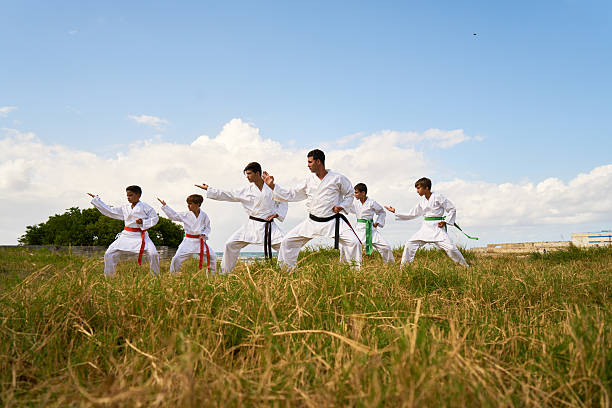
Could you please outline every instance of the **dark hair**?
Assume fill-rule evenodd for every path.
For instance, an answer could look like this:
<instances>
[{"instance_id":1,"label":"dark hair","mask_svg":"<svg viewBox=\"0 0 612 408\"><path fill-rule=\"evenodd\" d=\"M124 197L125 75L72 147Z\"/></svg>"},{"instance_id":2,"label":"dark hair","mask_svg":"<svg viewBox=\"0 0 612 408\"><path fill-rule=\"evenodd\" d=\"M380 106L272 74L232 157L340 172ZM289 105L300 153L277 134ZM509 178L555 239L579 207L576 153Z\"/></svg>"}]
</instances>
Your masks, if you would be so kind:
<instances>
[{"instance_id":1,"label":"dark hair","mask_svg":"<svg viewBox=\"0 0 612 408\"><path fill-rule=\"evenodd\" d=\"M415 187L419 187L420 186L425 187L429 190L431 190L431 188L432 184L430 179L424 177L422 178L421 178L415 182Z\"/></svg>"},{"instance_id":2,"label":"dark hair","mask_svg":"<svg viewBox=\"0 0 612 408\"><path fill-rule=\"evenodd\" d=\"M262 169L260 164L256 162L251 162L244 168L243 173L246 173L247 170L250 170L254 172L255 173L260 173L261 176L262 172Z\"/></svg>"},{"instance_id":3,"label":"dark hair","mask_svg":"<svg viewBox=\"0 0 612 408\"><path fill-rule=\"evenodd\" d=\"M130 191L137 194L141 195L142 194L142 190L139 186L135 185L131 185L127 187L126 186L126 191Z\"/></svg>"},{"instance_id":4,"label":"dark hair","mask_svg":"<svg viewBox=\"0 0 612 408\"><path fill-rule=\"evenodd\" d=\"M201 205L203 202L203 196L198 194L191 194L193 195L189 195L186 200L188 204L189 203L193 203L199 205Z\"/></svg>"},{"instance_id":5,"label":"dark hair","mask_svg":"<svg viewBox=\"0 0 612 408\"><path fill-rule=\"evenodd\" d=\"M313 149L315 150L311 150L307 155L307 157L312 157L314 161L315 160L320 160L324 165L325 161L325 156L324 152L318 149Z\"/></svg>"},{"instance_id":6,"label":"dark hair","mask_svg":"<svg viewBox=\"0 0 612 408\"><path fill-rule=\"evenodd\" d=\"M363 183L359 183L354 186L354 189L360 192L365 192L367 195L367 186Z\"/></svg>"}]
</instances>

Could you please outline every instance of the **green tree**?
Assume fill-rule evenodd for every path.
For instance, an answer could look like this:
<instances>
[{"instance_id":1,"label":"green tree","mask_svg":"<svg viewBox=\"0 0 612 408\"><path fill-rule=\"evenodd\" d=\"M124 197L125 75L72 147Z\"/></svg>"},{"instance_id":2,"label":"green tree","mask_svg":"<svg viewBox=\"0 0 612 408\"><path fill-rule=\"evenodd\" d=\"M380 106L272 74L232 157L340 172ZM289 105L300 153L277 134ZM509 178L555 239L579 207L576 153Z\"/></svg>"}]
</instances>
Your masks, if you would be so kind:
<instances>
[{"instance_id":1,"label":"green tree","mask_svg":"<svg viewBox=\"0 0 612 408\"><path fill-rule=\"evenodd\" d=\"M20 244L33 245L94 245L107 246L115 240L116 235L123 230L124 224L122 220L113 219L103 215L95 208L81 210L76 207L72 207L62 214L53 215L45 222L37 225L27 226L24 235L19 238ZM160 218L159 223L148 231L153 242L157 245L165 245L171 247L178 247L184 235L183 227L165 218Z\"/></svg>"},{"instance_id":2,"label":"green tree","mask_svg":"<svg viewBox=\"0 0 612 408\"><path fill-rule=\"evenodd\" d=\"M160 217L157 224L149 230L149 236L155 245L162 245L175 248L183 241L184 233L183 227L179 225L167 218Z\"/></svg>"}]
</instances>

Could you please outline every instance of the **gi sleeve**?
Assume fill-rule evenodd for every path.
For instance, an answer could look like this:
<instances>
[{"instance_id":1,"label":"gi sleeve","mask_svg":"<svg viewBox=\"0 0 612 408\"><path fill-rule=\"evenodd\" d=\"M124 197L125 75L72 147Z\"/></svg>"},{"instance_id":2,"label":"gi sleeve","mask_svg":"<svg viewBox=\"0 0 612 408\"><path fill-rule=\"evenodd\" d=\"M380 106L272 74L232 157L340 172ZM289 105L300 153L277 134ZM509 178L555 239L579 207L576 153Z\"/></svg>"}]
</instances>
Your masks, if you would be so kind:
<instances>
[{"instance_id":1,"label":"gi sleeve","mask_svg":"<svg viewBox=\"0 0 612 408\"><path fill-rule=\"evenodd\" d=\"M396 220L410 220L418 217L423 215L425 211L421 208L420 204L417 204L417 205L407 212L403 213L396 212L395 215Z\"/></svg>"},{"instance_id":2,"label":"gi sleeve","mask_svg":"<svg viewBox=\"0 0 612 408\"><path fill-rule=\"evenodd\" d=\"M286 202L275 202L276 214L278 214L277 218L280 222L284 221L288 211L288 203Z\"/></svg>"},{"instance_id":3,"label":"gi sleeve","mask_svg":"<svg viewBox=\"0 0 612 408\"><path fill-rule=\"evenodd\" d=\"M146 230L151 228L157 224L159 220L159 218L155 210L150 206L146 205L144 209L145 215L146 213L146 218L142 218L142 229Z\"/></svg>"},{"instance_id":4,"label":"gi sleeve","mask_svg":"<svg viewBox=\"0 0 612 408\"><path fill-rule=\"evenodd\" d=\"M349 213L357 215L354 203L354 199L350 204L347 209L346 207L345 210Z\"/></svg>"},{"instance_id":5,"label":"gi sleeve","mask_svg":"<svg viewBox=\"0 0 612 408\"><path fill-rule=\"evenodd\" d=\"M226 190L218 189L211 187L209 187L206 194L207 198L220 201L239 202L243 201L244 197L244 189L236 190Z\"/></svg>"},{"instance_id":6,"label":"gi sleeve","mask_svg":"<svg viewBox=\"0 0 612 408\"><path fill-rule=\"evenodd\" d=\"M448 225L454 225L456 216L456 209L454 205L451 201L444 197L442 197L442 202L441 204L447 214L445 220Z\"/></svg>"},{"instance_id":7,"label":"gi sleeve","mask_svg":"<svg viewBox=\"0 0 612 408\"><path fill-rule=\"evenodd\" d=\"M183 222L183 221L179 214L175 212L172 208L167 205L165 205L161 207L162 211L167 215L169 219L179 222Z\"/></svg>"},{"instance_id":8,"label":"gi sleeve","mask_svg":"<svg viewBox=\"0 0 612 408\"><path fill-rule=\"evenodd\" d=\"M339 188L340 196L340 200L337 205L343 208L346 214L348 210L352 206L354 198L354 191L353 186L349 179L343 176L340 179L340 190Z\"/></svg>"},{"instance_id":9,"label":"gi sleeve","mask_svg":"<svg viewBox=\"0 0 612 408\"><path fill-rule=\"evenodd\" d=\"M91 201L92 204L104 215L111 218L117 219L124 220L123 212L121 208L113 207L109 206L102 201L97 195Z\"/></svg>"},{"instance_id":10,"label":"gi sleeve","mask_svg":"<svg viewBox=\"0 0 612 408\"><path fill-rule=\"evenodd\" d=\"M207 214L204 214L204 223L202 227L201 234L205 236L205 239L208 239L211 231L211 225L210 220Z\"/></svg>"},{"instance_id":11,"label":"gi sleeve","mask_svg":"<svg viewBox=\"0 0 612 408\"><path fill-rule=\"evenodd\" d=\"M379 223L378 228L383 228L385 224L386 216L386 212L384 208L378 203L375 201L373 201L372 209L373 209L376 215L377 216L375 222Z\"/></svg>"},{"instance_id":12,"label":"gi sleeve","mask_svg":"<svg viewBox=\"0 0 612 408\"><path fill-rule=\"evenodd\" d=\"M289 188L287 189L283 188L277 184L275 184L273 198L275 201L286 202L293 202L305 200L307 197L306 190L307 192L307 180L304 180L301 184L294 188Z\"/></svg>"}]
</instances>

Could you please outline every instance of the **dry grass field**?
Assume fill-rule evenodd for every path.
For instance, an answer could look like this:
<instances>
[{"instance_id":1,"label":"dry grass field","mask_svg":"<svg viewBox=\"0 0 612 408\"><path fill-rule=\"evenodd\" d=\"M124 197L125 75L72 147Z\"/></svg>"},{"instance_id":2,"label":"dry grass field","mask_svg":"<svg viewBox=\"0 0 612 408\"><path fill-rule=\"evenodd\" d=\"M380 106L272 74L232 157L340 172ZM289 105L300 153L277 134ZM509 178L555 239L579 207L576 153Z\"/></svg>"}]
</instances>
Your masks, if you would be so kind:
<instances>
[{"instance_id":1,"label":"dry grass field","mask_svg":"<svg viewBox=\"0 0 612 408\"><path fill-rule=\"evenodd\" d=\"M46 251L0 250L0 399L4 406L196 407L207 406L271 406L312 407L341 406L438 407L488 406L573 407L610 406L612 378L612 249L571 250L524 257L478 257L466 251L471 268L457 267L440 251L420 251L412 267L400 271L399 264L384 266L378 256L367 258L359 271L337 263L337 252L326 249L302 252L298 269L287 273L263 261L239 266L233 275L210 277L197 269L197 260L188 260L181 275L156 278L133 262L120 264L115 280L103 277L103 261L59 255Z\"/></svg>"}]
</instances>

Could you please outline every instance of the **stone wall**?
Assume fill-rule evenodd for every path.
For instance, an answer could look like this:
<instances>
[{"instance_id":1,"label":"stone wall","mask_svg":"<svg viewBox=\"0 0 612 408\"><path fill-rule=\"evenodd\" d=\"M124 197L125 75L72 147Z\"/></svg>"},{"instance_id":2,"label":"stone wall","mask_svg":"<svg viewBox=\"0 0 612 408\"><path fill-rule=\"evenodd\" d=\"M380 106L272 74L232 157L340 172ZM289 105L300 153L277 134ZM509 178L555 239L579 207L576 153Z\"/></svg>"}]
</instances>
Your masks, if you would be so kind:
<instances>
[{"instance_id":1,"label":"stone wall","mask_svg":"<svg viewBox=\"0 0 612 408\"><path fill-rule=\"evenodd\" d=\"M68 246L46 245L6 245L4 246L0 246L0 248L22 248L32 250L48 249L54 252L62 253L76 256L95 257L103 257L106 247L98 246ZM168 260L172 258L176 252L176 248L170 248L166 246L157 246L156 248L162 260Z\"/></svg>"},{"instance_id":2,"label":"stone wall","mask_svg":"<svg viewBox=\"0 0 612 408\"><path fill-rule=\"evenodd\" d=\"M534 242L512 243L490 244L485 247L473 248L469 250L479 254L489 254L493 255L498 254L516 254L543 253L570 248L571 242L569 241L549 241L545 242Z\"/></svg>"}]
</instances>

